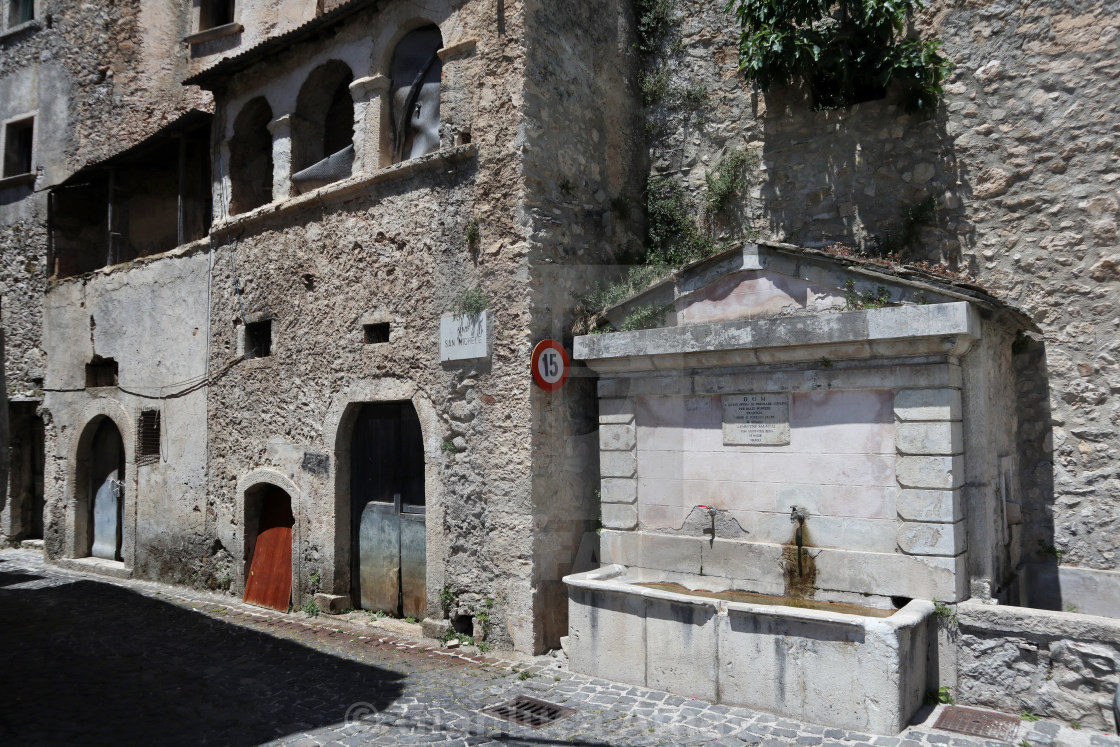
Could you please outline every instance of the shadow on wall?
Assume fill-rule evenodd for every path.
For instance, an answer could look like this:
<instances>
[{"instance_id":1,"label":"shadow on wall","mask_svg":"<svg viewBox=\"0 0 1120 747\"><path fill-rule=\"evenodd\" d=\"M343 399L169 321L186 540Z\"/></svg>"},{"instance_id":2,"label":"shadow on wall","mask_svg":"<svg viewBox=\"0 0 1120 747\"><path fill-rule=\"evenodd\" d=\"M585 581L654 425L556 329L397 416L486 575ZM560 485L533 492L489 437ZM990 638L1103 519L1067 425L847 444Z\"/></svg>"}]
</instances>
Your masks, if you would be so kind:
<instances>
[{"instance_id":1,"label":"shadow on wall","mask_svg":"<svg viewBox=\"0 0 1120 747\"><path fill-rule=\"evenodd\" d=\"M0 572L0 632L9 639L22 641L6 657L5 673L10 682L19 682L20 697L0 700L0 741L9 744L79 743L253 745L320 727L345 724L348 707L357 702L368 703L379 713L402 694L401 675L381 668L321 653L306 645L233 625L107 584L81 581L43 588L18 588L41 578L29 573ZM326 630L301 634L301 640L330 635ZM292 623L277 620L272 626L284 632Z\"/></svg>"},{"instance_id":2,"label":"shadow on wall","mask_svg":"<svg viewBox=\"0 0 1120 747\"><path fill-rule=\"evenodd\" d=\"M1051 569L1049 573L1029 570L1021 578L1020 600L1029 606L1055 610L1062 610L1062 594L1057 570L1060 560L1060 551L1055 547L1053 442L1048 368L1045 343L1022 336L1014 343L1012 359L1017 397L1017 434L1020 492L1023 516L1021 543L1023 564Z\"/></svg>"},{"instance_id":3,"label":"shadow on wall","mask_svg":"<svg viewBox=\"0 0 1120 747\"><path fill-rule=\"evenodd\" d=\"M948 130L948 113L943 105L931 115L905 113L898 98L889 92L886 98L857 104L844 109L814 111L808 88L789 87L755 98L755 116L764 130L761 158L765 167L760 192L760 217L771 234L798 245L819 247L838 242L874 250L878 238L899 230L909 209L931 195L937 202L936 214L909 251L914 259L947 262L952 268L960 265L963 250L973 245L974 228L967 220L964 204L971 191Z\"/></svg>"}]
</instances>

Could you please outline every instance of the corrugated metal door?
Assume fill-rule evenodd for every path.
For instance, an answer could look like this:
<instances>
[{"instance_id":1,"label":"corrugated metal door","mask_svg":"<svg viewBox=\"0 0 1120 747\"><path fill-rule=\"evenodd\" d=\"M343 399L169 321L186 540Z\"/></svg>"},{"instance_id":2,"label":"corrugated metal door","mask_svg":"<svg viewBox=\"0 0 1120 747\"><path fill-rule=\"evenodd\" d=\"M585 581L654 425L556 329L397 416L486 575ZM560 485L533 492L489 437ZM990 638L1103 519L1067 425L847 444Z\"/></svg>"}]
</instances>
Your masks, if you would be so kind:
<instances>
[{"instance_id":1,"label":"corrugated metal door","mask_svg":"<svg viewBox=\"0 0 1120 747\"><path fill-rule=\"evenodd\" d=\"M118 430L113 422L106 418L98 426L92 441L89 463L91 502L91 537L90 554L95 557L113 560L121 560L121 527L123 492L123 444Z\"/></svg>"},{"instance_id":2,"label":"corrugated metal door","mask_svg":"<svg viewBox=\"0 0 1120 747\"><path fill-rule=\"evenodd\" d=\"M426 613L426 560L423 444L418 419L410 402L364 404L356 421L351 446L351 493L353 522L352 541L354 597L364 609L382 610L394 615L421 617Z\"/></svg>"},{"instance_id":3,"label":"corrugated metal door","mask_svg":"<svg viewBox=\"0 0 1120 747\"><path fill-rule=\"evenodd\" d=\"M291 597L292 575L292 528L294 524L290 497L283 490L269 486L261 499L261 507L256 540L253 547L249 575L247 579L243 598L245 602L287 612Z\"/></svg>"}]
</instances>

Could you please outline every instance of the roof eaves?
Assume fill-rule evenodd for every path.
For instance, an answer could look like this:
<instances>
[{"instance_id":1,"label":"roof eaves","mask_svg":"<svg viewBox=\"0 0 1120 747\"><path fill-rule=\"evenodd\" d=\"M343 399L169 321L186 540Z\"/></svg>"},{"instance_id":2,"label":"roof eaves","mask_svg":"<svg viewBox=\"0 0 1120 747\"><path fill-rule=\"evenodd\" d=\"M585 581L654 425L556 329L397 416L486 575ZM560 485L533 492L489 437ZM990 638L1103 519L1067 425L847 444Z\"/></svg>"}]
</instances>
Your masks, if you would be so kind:
<instances>
[{"instance_id":1,"label":"roof eaves","mask_svg":"<svg viewBox=\"0 0 1120 747\"><path fill-rule=\"evenodd\" d=\"M352 0L298 27L278 36L270 38L234 56L224 58L214 65L191 76L183 81L182 85L197 85L203 88L208 88L207 84L226 77L268 57L283 49L329 29L355 13L369 6L379 3L382 0Z\"/></svg>"}]
</instances>

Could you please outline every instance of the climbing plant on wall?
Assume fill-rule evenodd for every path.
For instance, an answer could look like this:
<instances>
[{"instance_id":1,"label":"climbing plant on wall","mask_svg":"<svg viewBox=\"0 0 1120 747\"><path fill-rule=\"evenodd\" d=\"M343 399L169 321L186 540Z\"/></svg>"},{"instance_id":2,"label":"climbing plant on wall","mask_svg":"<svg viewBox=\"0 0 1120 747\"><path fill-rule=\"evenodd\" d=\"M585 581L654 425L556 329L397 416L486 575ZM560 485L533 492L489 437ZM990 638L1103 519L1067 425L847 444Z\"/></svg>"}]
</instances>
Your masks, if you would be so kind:
<instances>
[{"instance_id":1,"label":"climbing plant on wall","mask_svg":"<svg viewBox=\"0 0 1120 747\"><path fill-rule=\"evenodd\" d=\"M950 69L950 63L942 54L940 41L920 39L907 35L907 25L914 11L924 6L917 0L730 0L726 9L735 15L740 27L740 69L764 91L800 80L812 87L816 108L837 108L881 97L889 84L901 87L908 111L933 110L943 95L942 84Z\"/></svg>"}]
</instances>

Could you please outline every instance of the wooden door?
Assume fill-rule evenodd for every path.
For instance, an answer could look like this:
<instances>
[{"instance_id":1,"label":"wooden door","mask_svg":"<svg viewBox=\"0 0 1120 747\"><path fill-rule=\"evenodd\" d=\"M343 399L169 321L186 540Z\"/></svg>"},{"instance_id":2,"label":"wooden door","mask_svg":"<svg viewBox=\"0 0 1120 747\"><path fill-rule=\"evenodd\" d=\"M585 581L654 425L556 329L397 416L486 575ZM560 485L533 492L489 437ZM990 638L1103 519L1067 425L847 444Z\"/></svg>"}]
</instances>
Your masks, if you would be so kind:
<instances>
[{"instance_id":1,"label":"wooden door","mask_svg":"<svg viewBox=\"0 0 1120 747\"><path fill-rule=\"evenodd\" d=\"M290 505L290 497L281 489L269 486L260 499L261 503L256 539L253 545L251 561L243 599L248 603L281 611L288 611L291 597L292 577L292 530L294 519Z\"/></svg>"},{"instance_id":2,"label":"wooden door","mask_svg":"<svg viewBox=\"0 0 1120 747\"><path fill-rule=\"evenodd\" d=\"M426 551L424 509L424 470L423 447L418 419L411 403L364 404L356 421L351 444L352 575L353 599L364 609L381 610L397 616L422 617L426 611Z\"/></svg>"}]
</instances>

